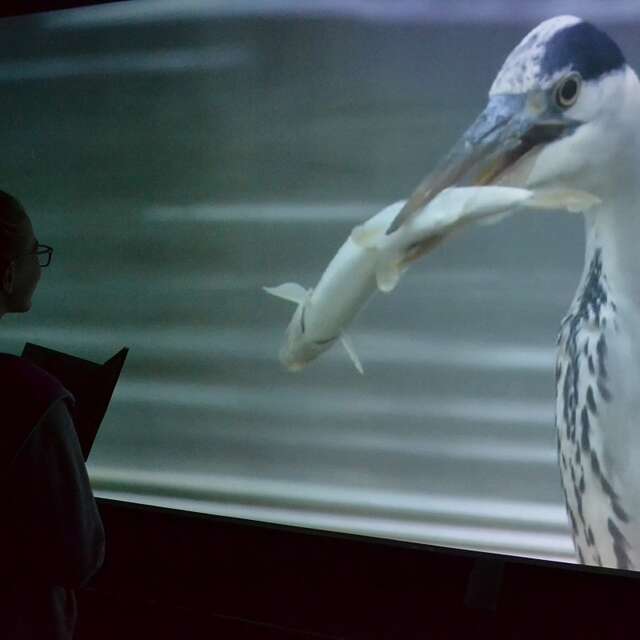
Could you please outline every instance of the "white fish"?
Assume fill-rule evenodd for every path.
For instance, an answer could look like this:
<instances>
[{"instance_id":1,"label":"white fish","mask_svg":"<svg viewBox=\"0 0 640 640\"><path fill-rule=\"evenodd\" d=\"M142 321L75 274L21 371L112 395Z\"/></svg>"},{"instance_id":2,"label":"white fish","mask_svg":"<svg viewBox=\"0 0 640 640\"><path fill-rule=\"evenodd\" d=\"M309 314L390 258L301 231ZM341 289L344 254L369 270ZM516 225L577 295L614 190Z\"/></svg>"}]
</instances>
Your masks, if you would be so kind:
<instances>
[{"instance_id":1,"label":"white fish","mask_svg":"<svg viewBox=\"0 0 640 640\"><path fill-rule=\"evenodd\" d=\"M262 288L268 293L297 304L296 309L287 329L285 342L280 351L280 360L285 367L293 371L303 368L306 364L331 347L339 339L358 371L363 374L362 365L344 330L362 308L376 288L375 269L377 250L359 247L350 236L341 247L324 272L315 288L307 290L297 283L286 283L280 286ZM403 200L385 208L368 221L385 230L405 204Z\"/></svg>"},{"instance_id":2,"label":"white fish","mask_svg":"<svg viewBox=\"0 0 640 640\"><path fill-rule=\"evenodd\" d=\"M395 288L401 275L410 263L432 248L455 230L473 222L494 223L521 208L540 209L565 209L569 211L582 211L600 203L599 199L588 193L575 190L545 190L531 191L526 189L497 186L453 187L443 190L420 212L411 217L391 234L387 234L375 217L354 229L351 237L354 243L365 249L377 250L376 280L379 291L390 292Z\"/></svg>"},{"instance_id":3,"label":"white fish","mask_svg":"<svg viewBox=\"0 0 640 640\"><path fill-rule=\"evenodd\" d=\"M401 200L387 207L361 225L355 228L329 264L316 287L308 290L299 284L290 282L274 287L262 287L267 293L295 303L297 307L287 329L285 342L280 351L280 360L287 369L297 371L328 349L337 341L341 342L358 371L363 374L362 365L344 330L363 307L377 288L385 292L391 291L410 262L426 251L454 229L471 222L493 221L512 211L525 207L544 209L563 208L572 211L583 210L599 203L598 199L587 193L575 191L534 192L525 189L495 186L449 188L441 192L420 212L410 218L394 232L387 235L386 231L406 202Z\"/></svg>"}]
</instances>

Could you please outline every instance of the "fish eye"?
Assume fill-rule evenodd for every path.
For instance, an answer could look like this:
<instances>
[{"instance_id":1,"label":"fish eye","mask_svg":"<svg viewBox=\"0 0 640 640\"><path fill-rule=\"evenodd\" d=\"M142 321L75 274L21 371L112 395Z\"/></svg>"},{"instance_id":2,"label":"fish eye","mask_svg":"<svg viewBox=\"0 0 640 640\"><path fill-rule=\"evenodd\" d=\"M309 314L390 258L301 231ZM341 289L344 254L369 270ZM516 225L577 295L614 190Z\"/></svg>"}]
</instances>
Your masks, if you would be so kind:
<instances>
[{"instance_id":1,"label":"fish eye","mask_svg":"<svg viewBox=\"0 0 640 640\"><path fill-rule=\"evenodd\" d=\"M582 79L579 73L573 72L566 76L558 82L554 91L554 96L557 106L563 109L566 109L574 105L577 100L580 90L582 82Z\"/></svg>"}]
</instances>

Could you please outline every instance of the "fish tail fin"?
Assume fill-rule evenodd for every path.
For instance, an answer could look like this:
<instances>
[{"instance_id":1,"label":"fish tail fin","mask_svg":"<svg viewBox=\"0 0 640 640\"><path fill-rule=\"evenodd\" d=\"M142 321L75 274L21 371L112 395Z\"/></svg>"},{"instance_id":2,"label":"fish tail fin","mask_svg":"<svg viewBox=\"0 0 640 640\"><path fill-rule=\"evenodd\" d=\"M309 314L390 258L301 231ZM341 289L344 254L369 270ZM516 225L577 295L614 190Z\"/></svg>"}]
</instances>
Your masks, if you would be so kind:
<instances>
[{"instance_id":1,"label":"fish tail fin","mask_svg":"<svg viewBox=\"0 0 640 640\"><path fill-rule=\"evenodd\" d=\"M274 296L288 301L297 304L303 303L309 292L301 285L293 282L289 282L278 286L272 287L265 286L261 288L267 293Z\"/></svg>"},{"instance_id":2,"label":"fish tail fin","mask_svg":"<svg viewBox=\"0 0 640 640\"><path fill-rule=\"evenodd\" d=\"M349 356L356 369L360 374L364 374L364 370L360 360L350 339L344 332L340 336L341 343Z\"/></svg>"}]
</instances>

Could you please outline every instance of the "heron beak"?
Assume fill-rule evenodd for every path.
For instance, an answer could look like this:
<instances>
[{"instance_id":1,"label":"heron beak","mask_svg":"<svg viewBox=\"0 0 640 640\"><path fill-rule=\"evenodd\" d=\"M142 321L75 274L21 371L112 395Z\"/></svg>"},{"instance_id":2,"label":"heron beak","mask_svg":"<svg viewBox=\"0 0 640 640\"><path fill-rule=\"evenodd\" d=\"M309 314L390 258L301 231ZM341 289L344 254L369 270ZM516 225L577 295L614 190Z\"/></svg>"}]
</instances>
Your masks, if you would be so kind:
<instances>
[{"instance_id":1,"label":"heron beak","mask_svg":"<svg viewBox=\"0 0 640 640\"><path fill-rule=\"evenodd\" d=\"M416 189L386 231L391 234L415 214L419 212L444 189L462 184L479 185L493 184L514 168L525 157L540 150L543 146L572 133L581 123L566 117L559 111L548 108L545 94L541 92L532 92L525 94L505 94L492 96L487 106L453 148Z\"/></svg>"}]
</instances>

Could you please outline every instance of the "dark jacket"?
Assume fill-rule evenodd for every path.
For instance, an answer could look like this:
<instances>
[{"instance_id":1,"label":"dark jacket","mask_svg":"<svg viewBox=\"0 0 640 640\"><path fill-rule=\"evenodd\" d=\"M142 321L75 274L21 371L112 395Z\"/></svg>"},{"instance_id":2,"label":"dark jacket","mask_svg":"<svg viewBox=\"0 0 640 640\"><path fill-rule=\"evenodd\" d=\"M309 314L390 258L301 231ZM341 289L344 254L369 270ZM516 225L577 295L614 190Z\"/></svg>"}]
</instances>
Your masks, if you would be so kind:
<instances>
[{"instance_id":1,"label":"dark jacket","mask_svg":"<svg viewBox=\"0 0 640 640\"><path fill-rule=\"evenodd\" d=\"M0 572L2 579L0 597L0 637L10 639L17 638L67 639L72 637L76 618L75 589L85 583L101 566L104 555L104 531L90 485L84 461L69 409L72 398L60 383L44 371L20 358L0 354L0 402L4 408L0 416L3 437L0 458L6 464L2 488L5 515L2 520Z\"/></svg>"}]
</instances>

